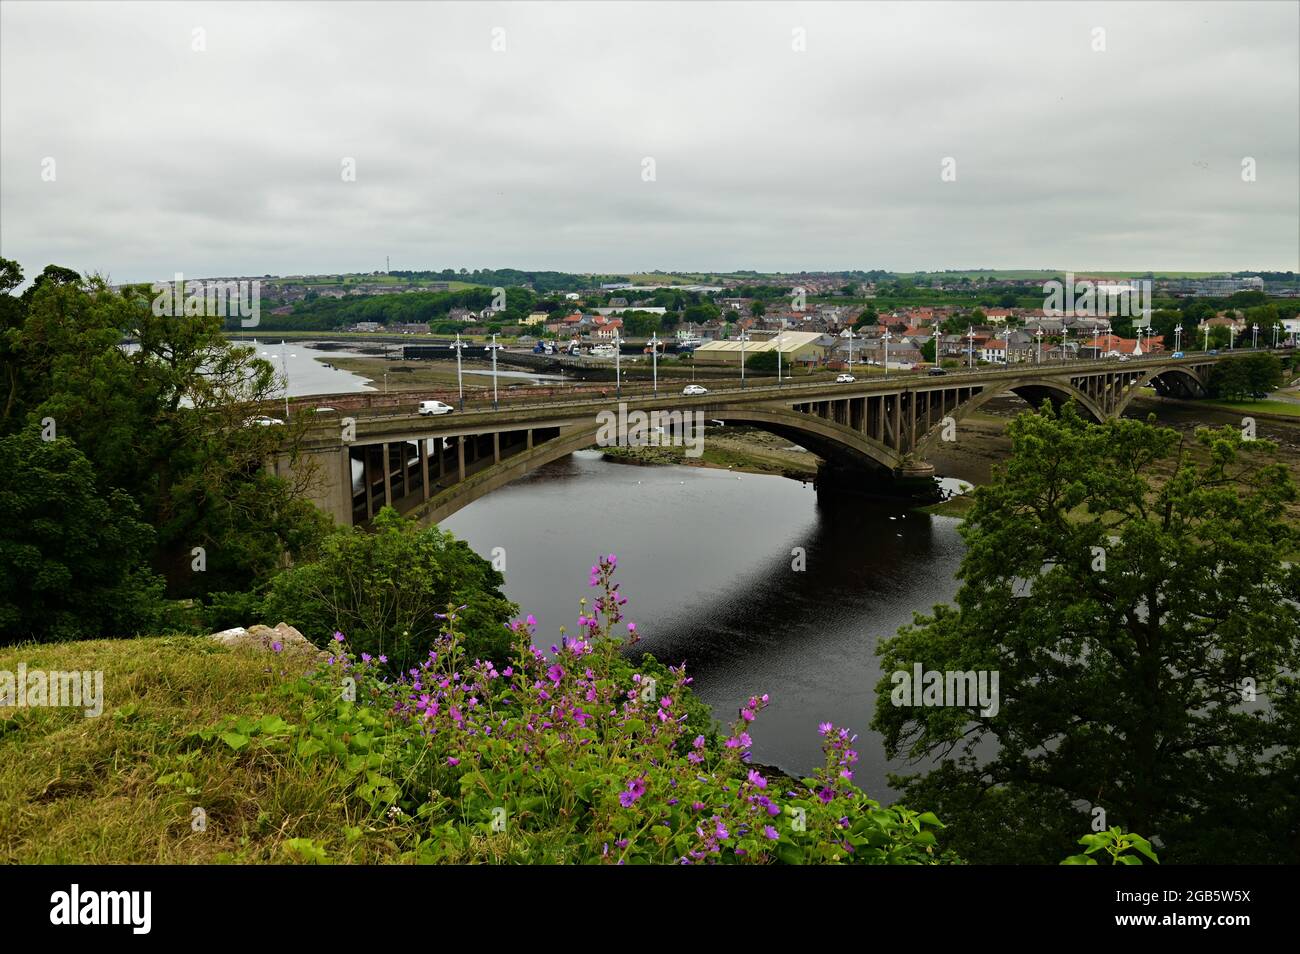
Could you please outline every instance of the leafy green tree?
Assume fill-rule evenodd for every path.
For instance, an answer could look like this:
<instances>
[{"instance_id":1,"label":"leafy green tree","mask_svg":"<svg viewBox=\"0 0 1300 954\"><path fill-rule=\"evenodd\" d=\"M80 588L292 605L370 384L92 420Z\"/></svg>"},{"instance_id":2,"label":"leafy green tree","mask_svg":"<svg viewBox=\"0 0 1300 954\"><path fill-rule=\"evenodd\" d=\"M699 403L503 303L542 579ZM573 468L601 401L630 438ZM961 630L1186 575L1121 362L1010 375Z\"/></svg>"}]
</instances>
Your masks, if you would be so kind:
<instances>
[{"instance_id":1,"label":"leafy green tree","mask_svg":"<svg viewBox=\"0 0 1300 954\"><path fill-rule=\"evenodd\" d=\"M745 364L747 372L767 373L776 374L778 369L778 356L775 350L758 352L746 355Z\"/></svg>"},{"instance_id":2,"label":"leafy green tree","mask_svg":"<svg viewBox=\"0 0 1300 954\"><path fill-rule=\"evenodd\" d=\"M1212 396L1235 400L1262 396L1277 388L1281 369L1281 362L1274 354L1259 352L1235 359L1220 361L1211 372L1207 387Z\"/></svg>"},{"instance_id":3,"label":"leafy green tree","mask_svg":"<svg viewBox=\"0 0 1300 954\"><path fill-rule=\"evenodd\" d=\"M878 316L874 303L868 302L868 303L853 325L856 330L866 326L871 326L876 324Z\"/></svg>"},{"instance_id":4,"label":"leafy green tree","mask_svg":"<svg viewBox=\"0 0 1300 954\"><path fill-rule=\"evenodd\" d=\"M311 476L306 468L295 468L296 484L268 472L265 462L279 455L296 458L297 438L306 422L277 427L249 426L248 419L280 389L272 365L224 338L219 315L184 315L184 308L153 309L151 297L131 288L119 294L97 278L83 279L68 270L50 266L19 301L7 295L5 349L21 366L6 430L49 417L89 460L102 493L124 490L155 529L152 558L174 596L198 596L211 590L242 590L278 571L285 553L296 559L308 554L328 522L301 494ZM195 572L193 548L204 548L205 571ZM130 352L119 346L125 336L137 342Z\"/></svg>"},{"instance_id":5,"label":"leafy green tree","mask_svg":"<svg viewBox=\"0 0 1300 954\"><path fill-rule=\"evenodd\" d=\"M933 772L898 781L910 801L929 795L949 820L953 846L971 861L987 861L1015 845L1022 861L1059 859L1088 820L1087 806L1103 808L1110 823L1159 837L1169 861L1228 861L1246 857L1261 863L1300 862L1300 803L1294 792L1300 737L1300 567L1292 562L1298 538L1286 515L1298 494L1286 467L1271 459L1272 445L1231 430L1200 431L1191 442L1173 430L1127 419L1091 426L1070 406L1017 417L1009 426L1012 456L989 485L978 490L962 531L967 544L956 603L917 619L882 646L883 672L986 671L1000 677L997 711L976 704L911 707L893 704L889 676L877 688L876 725L889 753L939 761Z\"/></svg>"},{"instance_id":6,"label":"leafy green tree","mask_svg":"<svg viewBox=\"0 0 1300 954\"><path fill-rule=\"evenodd\" d=\"M384 654L395 669L404 670L423 661L444 625L440 617L450 605L466 607L458 614L467 635L469 656L504 661L511 645L506 623L517 608L501 594L504 577L465 543L434 527L422 527L385 506L375 518L372 530L340 527L325 540L318 560L288 569L271 582L264 604L264 618L271 624L286 620L317 645L327 646L335 630L343 632L352 646L375 656Z\"/></svg>"},{"instance_id":7,"label":"leafy green tree","mask_svg":"<svg viewBox=\"0 0 1300 954\"><path fill-rule=\"evenodd\" d=\"M44 440L34 428L0 438L0 643L137 635L156 621L162 598L162 581L152 573L147 562L154 531L139 519L136 503L120 490L101 491L89 460L67 439Z\"/></svg>"}]
</instances>

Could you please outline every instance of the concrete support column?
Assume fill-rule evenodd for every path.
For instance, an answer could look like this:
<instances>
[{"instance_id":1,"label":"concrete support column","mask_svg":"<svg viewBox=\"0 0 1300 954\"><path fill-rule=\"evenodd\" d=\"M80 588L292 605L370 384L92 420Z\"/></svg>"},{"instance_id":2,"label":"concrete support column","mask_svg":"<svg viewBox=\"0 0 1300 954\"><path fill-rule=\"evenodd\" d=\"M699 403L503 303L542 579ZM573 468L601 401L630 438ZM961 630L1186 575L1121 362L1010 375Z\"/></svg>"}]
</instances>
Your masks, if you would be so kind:
<instances>
[{"instance_id":1,"label":"concrete support column","mask_svg":"<svg viewBox=\"0 0 1300 954\"><path fill-rule=\"evenodd\" d=\"M366 510L367 520L372 519L374 515L373 498L373 457L374 445L366 445L362 447L363 461L363 475L366 503Z\"/></svg>"},{"instance_id":2,"label":"concrete support column","mask_svg":"<svg viewBox=\"0 0 1300 954\"><path fill-rule=\"evenodd\" d=\"M526 443L526 450L531 450L533 447L533 429L529 428L526 432L527 436Z\"/></svg>"},{"instance_id":3,"label":"concrete support column","mask_svg":"<svg viewBox=\"0 0 1300 954\"><path fill-rule=\"evenodd\" d=\"M419 450L418 455L420 459L423 482L423 500L428 501L430 494L430 480L428 450L428 438L419 438L418 445ZM435 445L438 438L434 438Z\"/></svg>"},{"instance_id":4,"label":"concrete support column","mask_svg":"<svg viewBox=\"0 0 1300 954\"><path fill-rule=\"evenodd\" d=\"M465 480L465 441L464 436L458 436L457 441L458 475L458 480L462 482Z\"/></svg>"},{"instance_id":5,"label":"concrete support column","mask_svg":"<svg viewBox=\"0 0 1300 954\"><path fill-rule=\"evenodd\" d=\"M499 463L501 459L500 448L500 432L493 432L493 455L494 463Z\"/></svg>"},{"instance_id":6,"label":"concrete support column","mask_svg":"<svg viewBox=\"0 0 1300 954\"><path fill-rule=\"evenodd\" d=\"M391 506L392 502L391 452L389 443L385 442L382 445L384 496L386 506Z\"/></svg>"}]
</instances>

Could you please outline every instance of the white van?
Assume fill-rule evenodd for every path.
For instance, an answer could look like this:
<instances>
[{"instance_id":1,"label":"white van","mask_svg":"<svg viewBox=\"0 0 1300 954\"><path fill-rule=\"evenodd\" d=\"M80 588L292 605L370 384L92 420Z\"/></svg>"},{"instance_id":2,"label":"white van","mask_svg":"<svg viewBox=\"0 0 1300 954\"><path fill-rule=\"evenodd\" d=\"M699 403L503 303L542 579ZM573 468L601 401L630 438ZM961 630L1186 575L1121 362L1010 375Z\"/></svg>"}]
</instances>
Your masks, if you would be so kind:
<instances>
[{"instance_id":1,"label":"white van","mask_svg":"<svg viewBox=\"0 0 1300 954\"><path fill-rule=\"evenodd\" d=\"M454 408L450 405L436 400L427 400L419 402L418 411L419 415L440 415L453 412Z\"/></svg>"}]
</instances>

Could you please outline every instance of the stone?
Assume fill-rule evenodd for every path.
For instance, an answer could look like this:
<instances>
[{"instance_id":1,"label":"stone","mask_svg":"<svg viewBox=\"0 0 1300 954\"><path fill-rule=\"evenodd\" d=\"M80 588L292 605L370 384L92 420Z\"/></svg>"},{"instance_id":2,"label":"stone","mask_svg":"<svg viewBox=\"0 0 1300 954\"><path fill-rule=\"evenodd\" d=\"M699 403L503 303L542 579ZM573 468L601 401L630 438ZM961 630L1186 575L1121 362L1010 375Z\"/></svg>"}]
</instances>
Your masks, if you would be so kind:
<instances>
[{"instance_id":1,"label":"stone","mask_svg":"<svg viewBox=\"0 0 1300 954\"><path fill-rule=\"evenodd\" d=\"M282 621L273 628L262 624L255 624L247 628L238 627L211 634L209 638L227 647L248 646L260 651L273 652L275 643L280 643L281 652L306 655L314 653L322 658L326 658L330 654L318 649L295 628Z\"/></svg>"}]
</instances>

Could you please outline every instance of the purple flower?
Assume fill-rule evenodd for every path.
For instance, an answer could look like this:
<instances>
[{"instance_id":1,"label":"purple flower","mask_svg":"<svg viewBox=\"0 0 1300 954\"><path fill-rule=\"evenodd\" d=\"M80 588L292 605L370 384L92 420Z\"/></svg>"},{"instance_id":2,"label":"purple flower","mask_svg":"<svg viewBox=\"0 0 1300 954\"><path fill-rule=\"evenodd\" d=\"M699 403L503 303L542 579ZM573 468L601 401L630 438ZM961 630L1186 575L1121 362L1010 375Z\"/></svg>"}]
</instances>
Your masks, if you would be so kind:
<instances>
[{"instance_id":1,"label":"purple flower","mask_svg":"<svg viewBox=\"0 0 1300 954\"><path fill-rule=\"evenodd\" d=\"M832 723L828 722L824 722L819 724L818 728L819 734L824 736L830 733L834 728Z\"/></svg>"},{"instance_id":2,"label":"purple flower","mask_svg":"<svg viewBox=\"0 0 1300 954\"><path fill-rule=\"evenodd\" d=\"M764 827L764 832L767 838L774 841L779 840L779 834L777 830L770 825Z\"/></svg>"},{"instance_id":3,"label":"purple flower","mask_svg":"<svg viewBox=\"0 0 1300 954\"><path fill-rule=\"evenodd\" d=\"M278 641L273 641L271 649L276 653L280 653L283 648L282 644Z\"/></svg>"},{"instance_id":4,"label":"purple flower","mask_svg":"<svg viewBox=\"0 0 1300 954\"><path fill-rule=\"evenodd\" d=\"M456 757L448 757L447 761L447 765L452 767L456 766L460 764L460 759Z\"/></svg>"},{"instance_id":5,"label":"purple flower","mask_svg":"<svg viewBox=\"0 0 1300 954\"><path fill-rule=\"evenodd\" d=\"M342 633L337 631L332 635L335 641L340 643L344 641L344 637Z\"/></svg>"},{"instance_id":6,"label":"purple flower","mask_svg":"<svg viewBox=\"0 0 1300 954\"><path fill-rule=\"evenodd\" d=\"M767 788L767 780L758 772L752 769L748 773L748 778L750 783L761 789Z\"/></svg>"}]
</instances>

